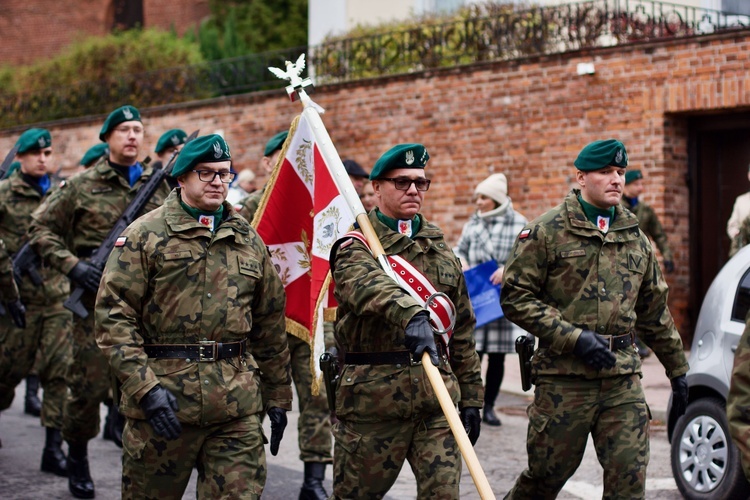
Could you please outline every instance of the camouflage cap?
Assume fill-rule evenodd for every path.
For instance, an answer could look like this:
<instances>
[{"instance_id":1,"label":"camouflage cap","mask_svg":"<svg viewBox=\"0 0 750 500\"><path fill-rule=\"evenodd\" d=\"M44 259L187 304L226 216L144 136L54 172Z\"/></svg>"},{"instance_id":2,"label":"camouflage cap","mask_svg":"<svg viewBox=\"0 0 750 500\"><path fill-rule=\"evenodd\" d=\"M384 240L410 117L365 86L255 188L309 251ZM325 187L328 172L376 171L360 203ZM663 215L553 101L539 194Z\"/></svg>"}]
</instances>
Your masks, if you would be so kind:
<instances>
[{"instance_id":1,"label":"camouflage cap","mask_svg":"<svg viewBox=\"0 0 750 500\"><path fill-rule=\"evenodd\" d=\"M176 178L191 171L198 163L212 163L226 161L231 159L229 147L225 140L219 134L206 135L208 136L199 137L187 143L178 155L171 173L172 177Z\"/></svg>"},{"instance_id":2,"label":"camouflage cap","mask_svg":"<svg viewBox=\"0 0 750 500\"><path fill-rule=\"evenodd\" d=\"M79 162L80 165L87 167L91 166L94 163L100 158L105 155L108 155L108 145L105 143L100 143L88 149Z\"/></svg>"},{"instance_id":3,"label":"camouflage cap","mask_svg":"<svg viewBox=\"0 0 750 500\"><path fill-rule=\"evenodd\" d=\"M288 135L288 131L285 130L274 135L266 144L264 151L264 156L268 157L272 155L275 151L281 149L282 146Z\"/></svg>"},{"instance_id":4,"label":"camouflage cap","mask_svg":"<svg viewBox=\"0 0 750 500\"><path fill-rule=\"evenodd\" d=\"M20 170L21 164L20 162L16 161L15 161L10 164L6 177L6 178L13 174L15 171Z\"/></svg>"},{"instance_id":5,"label":"camouflage cap","mask_svg":"<svg viewBox=\"0 0 750 500\"><path fill-rule=\"evenodd\" d=\"M171 129L162 135L157 142L155 149L155 153L162 153L166 148L175 147L186 142L187 136L186 132L180 129Z\"/></svg>"},{"instance_id":6,"label":"camouflage cap","mask_svg":"<svg viewBox=\"0 0 750 500\"><path fill-rule=\"evenodd\" d=\"M626 167L628 163L628 158L626 150L623 144L619 141L613 139L595 141L585 146L579 154L574 163L577 168L582 171L592 171L601 169L609 166Z\"/></svg>"},{"instance_id":7,"label":"camouflage cap","mask_svg":"<svg viewBox=\"0 0 750 500\"><path fill-rule=\"evenodd\" d=\"M32 128L21 134L16 144L18 148L17 154L25 153L30 151L43 149L51 146L51 136L49 130L38 128Z\"/></svg>"},{"instance_id":8,"label":"camouflage cap","mask_svg":"<svg viewBox=\"0 0 750 500\"><path fill-rule=\"evenodd\" d=\"M137 121L142 122L138 109L131 105L124 105L111 112L105 121L100 132L99 137L101 141L105 141L105 136L117 126L121 123L129 121Z\"/></svg>"},{"instance_id":9,"label":"camouflage cap","mask_svg":"<svg viewBox=\"0 0 750 500\"><path fill-rule=\"evenodd\" d=\"M634 170L626 171L625 176L625 183L626 185L636 180L644 178L642 173L641 170L637 169Z\"/></svg>"},{"instance_id":10,"label":"camouflage cap","mask_svg":"<svg viewBox=\"0 0 750 500\"><path fill-rule=\"evenodd\" d=\"M380 157L375 164L369 176L370 180L375 180L388 171L400 168L415 168L424 169L430 157L426 149L422 144L412 143L395 145Z\"/></svg>"}]
</instances>

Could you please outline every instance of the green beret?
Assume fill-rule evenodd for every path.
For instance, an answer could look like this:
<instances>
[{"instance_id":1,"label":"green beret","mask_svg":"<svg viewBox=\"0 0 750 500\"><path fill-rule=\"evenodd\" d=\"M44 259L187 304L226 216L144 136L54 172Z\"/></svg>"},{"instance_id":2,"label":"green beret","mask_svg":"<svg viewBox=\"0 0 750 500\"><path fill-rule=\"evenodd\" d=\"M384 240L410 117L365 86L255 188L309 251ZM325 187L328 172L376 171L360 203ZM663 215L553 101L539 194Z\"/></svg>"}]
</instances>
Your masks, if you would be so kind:
<instances>
[{"instance_id":1,"label":"green beret","mask_svg":"<svg viewBox=\"0 0 750 500\"><path fill-rule=\"evenodd\" d=\"M395 146L382 155L375 164L369 176L370 180L375 180L388 171L400 168L417 168L424 169L429 158L429 154L423 145L414 143L408 143Z\"/></svg>"},{"instance_id":2,"label":"green beret","mask_svg":"<svg viewBox=\"0 0 750 500\"><path fill-rule=\"evenodd\" d=\"M172 177L176 178L183 174L190 172L198 163L212 163L226 161L231 159L229 147L224 139L219 135L213 134L211 135L199 137L187 143L180 152L177 157L171 173Z\"/></svg>"},{"instance_id":3,"label":"green beret","mask_svg":"<svg viewBox=\"0 0 750 500\"><path fill-rule=\"evenodd\" d=\"M101 141L105 141L105 136L117 126L121 123L129 121L137 121L142 122L138 109L130 105L124 105L111 112L105 121L100 132L99 137Z\"/></svg>"},{"instance_id":4,"label":"green beret","mask_svg":"<svg viewBox=\"0 0 750 500\"><path fill-rule=\"evenodd\" d=\"M592 142L582 149L574 163L577 168L582 171L592 171L601 169L609 166L626 167L628 163L628 158L626 150L623 144L619 141L611 139Z\"/></svg>"},{"instance_id":5,"label":"green beret","mask_svg":"<svg viewBox=\"0 0 750 500\"><path fill-rule=\"evenodd\" d=\"M37 128L32 128L22 133L16 144L18 148L17 154L25 153L30 151L43 149L51 146L51 136L48 130Z\"/></svg>"},{"instance_id":6,"label":"green beret","mask_svg":"<svg viewBox=\"0 0 750 500\"><path fill-rule=\"evenodd\" d=\"M6 177L7 178L8 177L16 171L20 169L21 165L21 163L17 161L14 161L9 167Z\"/></svg>"},{"instance_id":7,"label":"green beret","mask_svg":"<svg viewBox=\"0 0 750 500\"><path fill-rule=\"evenodd\" d=\"M635 169L636 170L631 170L626 172L625 175L625 183L626 185L636 180L644 178L643 177L641 170Z\"/></svg>"},{"instance_id":8,"label":"green beret","mask_svg":"<svg viewBox=\"0 0 750 500\"><path fill-rule=\"evenodd\" d=\"M270 156L277 150L281 149L282 146L288 135L288 131L282 131L273 136L266 144L264 151L264 156Z\"/></svg>"},{"instance_id":9,"label":"green beret","mask_svg":"<svg viewBox=\"0 0 750 500\"><path fill-rule=\"evenodd\" d=\"M108 154L108 145L105 143L100 143L90 148L83 156L79 162L80 165L87 167L89 167L103 156Z\"/></svg>"},{"instance_id":10,"label":"green beret","mask_svg":"<svg viewBox=\"0 0 750 500\"><path fill-rule=\"evenodd\" d=\"M166 149L171 147L175 147L186 142L187 134L183 130L179 129L171 129L162 135L159 139L156 146L155 151L157 153L161 153Z\"/></svg>"}]
</instances>

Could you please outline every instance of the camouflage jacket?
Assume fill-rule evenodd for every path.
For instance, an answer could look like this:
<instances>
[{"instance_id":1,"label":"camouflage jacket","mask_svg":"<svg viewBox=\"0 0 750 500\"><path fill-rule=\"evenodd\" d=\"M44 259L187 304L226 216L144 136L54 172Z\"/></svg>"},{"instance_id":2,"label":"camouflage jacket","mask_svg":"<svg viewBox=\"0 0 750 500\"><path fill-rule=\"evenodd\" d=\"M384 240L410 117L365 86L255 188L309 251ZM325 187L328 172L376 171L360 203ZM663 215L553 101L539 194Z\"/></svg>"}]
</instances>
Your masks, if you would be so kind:
<instances>
[{"instance_id":1,"label":"camouflage jacket","mask_svg":"<svg viewBox=\"0 0 750 500\"><path fill-rule=\"evenodd\" d=\"M262 240L244 219L235 215L230 204L225 203L226 218L214 233L199 223L181 207L178 188L172 192L163 206L138 219L122 233L126 241L111 252L102 278L95 309L95 332L98 343L122 384L121 413L133 418L143 418L138 402L157 383L174 393L179 405L178 418L183 422L195 425L208 425L256 413L271 406L291 409L290 360L285 333L285 292ZM181 359L149 358L144 351L143 344L196 344L202 341L237 342L247 339L247 350L244 359L232 358L211 362Z\"/></svg>"},{"instance_id":2,"label":"camouflage jacket","mask_svg":"<svg viewBox=\"0 0 750 500\"><path fill-rule=\"evenodd\" d=\"M14 255L28 239L27 231L31 223L31 214L42 202L42 195L24 180L18 170L8 178L0 183L0 239L4 241L7 251L7 255ZM40 287L35 286L27 275L23 277L18 288L23 303L43 305L64 300L70 292L70 287L68 279L58 271L42 263L38 270L44 282ZM7 263L0 274L4 276L12 272L11 258L0 260Z\"/></svg>"},{"instance_id":3,"label":"camouflage jacket","mask_svg":"<svg viewBox=\"0 0 750 500\"><path fill-rule=\"evenodd\" d=\"M143 174L133 187L107 163L107 158L103 157L92 167L60 183L59 187L32 214L33 221L29 230L32 244L40 255L52 266L67 275L79 260L79 256L86 257L99 246L135 196L138 190L154 171L149 166L144 165ZM169 192L166 181L157 191L142 213L150 211L161 205Z\"/></svg>"},{"instance_id":4,"label":"camouflage jacket","mask_svg":"<svg viewBox=\"0 0 750 500\"><path fill-rule=\"evenodd\" d=\"M636 215L641 231L653 240L665 261L673 261L673 255L669 246L667 237L660 222L653 209L647 204L641 201L633 208L626 197L622 197L622 205Z\"/></svg>"},{"instance_id":5,"label":"camouflage jacket","mask_svg":"<svg viewBox=\"0 0 750 500\"><path fill-rule=\"evenodd\" d=\"M734 362L726 408L730 434L741 455L741 463L746 477L750 477L750 316L735 352Z\"/></svg>"},{"instance_id":6,"label":"camouflage jacket","mask_svg":"<svg viewBox=\"0 0 750 500\"><path fill-rule=\"evenodd\" d=\"M746 217L741 223L737 234L733 239L732 237L729 253L729 257L733 256L742 248L750 243L750 217Z\"/></svg>"},{"instance_id":7,"label":"camouflage jacket","mask_svg":"<svg viewBox=\"0 0 750 500\"><path fill-rule=\"evenodd\" d=\"M254 216L258 209L262 197L267 186L262 186L264 187L256 191L255 191L238 202L235 206L235 210L249 222L252 223Z\"/></svg>"},{"instance_id":8,"label":"camouflage jacket","mask_svg":"<svg viewBox=\"0 0 750 500\"><path fill-rule=\"evenodd\" d=\"M338 304L335 334L337 344L346 352L383 352L404 350L404 331L410 319L424 308L385 273L362 242L351 238L351 243L342 242L333 263L334 293ZM442 358L439 368L453 401L462 407L482 407L483 393L479 358L476 352L473 334L475 319L458 259L446 243L439 228L423 219L422 227L413 240L390 229L378 220L374 210L368 216L387 254L401 256L423 272L437 290L446 293L456 306L457 314L455 329L449 345L450 359ZM337 397L337 414L339 418L376 419L379 414L374 407L388 401L390 415L404 418L441 412L439 404L425 376L418 377L418 383L413 383L412 378L416 373L407 365L345 365L340 380L337 394L362 394L359 402Z\"/></svg>"},{"instance_id":9,"label":"camouflage jacket","mask_svg":"<svg viewBox=\"0 0 750 500\"><path fill-rule=\"evenodd\" d=\"M12 273L12 263L4 241L0 238L0 301L14 301L18 299L20 295Z\"/></svg>"},{"instance_id":10,"label":"camouflage jacket","mask_svg":"<svg viewBox=\"0 0 750 500\"><path fill-rule=\"evenodd\" d=\"M688 366L680 338L667 305L668 287L661 274L650 240L638 229L638 221L632 213L617 205L615 219L605 235L587 219L577 198L579 190L573 190L561 204L528 224L517 239L505 268L505 277L501 302L506 317L540 339L540 347L534 355L532 366L534 375L571 375L593 379L641 372L640 358L633 347L616 351L616 366L610 370L596 371L573 354L573 349L583 328L603 335L622 335L638 330L646 344L653 349L670 378L686 373Z\"/></svg>"}]
</instances>

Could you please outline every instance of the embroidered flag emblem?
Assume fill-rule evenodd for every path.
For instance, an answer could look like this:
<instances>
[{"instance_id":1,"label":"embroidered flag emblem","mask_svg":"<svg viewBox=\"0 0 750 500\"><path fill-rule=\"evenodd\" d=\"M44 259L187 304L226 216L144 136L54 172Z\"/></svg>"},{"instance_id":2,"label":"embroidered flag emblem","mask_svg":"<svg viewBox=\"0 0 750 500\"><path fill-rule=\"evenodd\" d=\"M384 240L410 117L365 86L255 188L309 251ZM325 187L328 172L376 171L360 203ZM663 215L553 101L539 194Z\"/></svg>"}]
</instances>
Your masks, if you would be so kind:
<instances>
[{"instance_id":1,"label":"embroidered flag emblem","mask_svg":"<svg viewBox=\"0 0 750 500\"><path fill-rule=\"evenodd\" d=\"M519 234L518 238L521 239L525 239L530 235L531 231L530 229L525 229Z\"/></svg>"},{"instance_id":2,"label":"embroidered flag emblem","mask_svg":"<svg viewBox=\"0 0 750 500\"><path fill-rule=\"evenodd\" d=\"M127 237L121 236L122 237L118 237L115 243L115 247L120 247L124 246L127 240Z\"/></svg>"}]
</instances>

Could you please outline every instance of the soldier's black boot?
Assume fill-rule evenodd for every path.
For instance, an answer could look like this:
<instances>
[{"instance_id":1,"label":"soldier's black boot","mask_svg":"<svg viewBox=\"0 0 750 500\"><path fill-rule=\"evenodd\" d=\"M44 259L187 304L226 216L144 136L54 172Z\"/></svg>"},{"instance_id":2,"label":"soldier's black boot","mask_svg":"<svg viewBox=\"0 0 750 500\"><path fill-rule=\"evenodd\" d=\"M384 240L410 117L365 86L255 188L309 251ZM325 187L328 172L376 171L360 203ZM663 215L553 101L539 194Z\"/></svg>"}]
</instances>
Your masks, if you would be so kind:
<instances>
[{"instance_id":1,"label":"soldier's black boot","mask_svg":"<svg viewBox=\"0 0 750 500\"><path fill-rule=\"evenodd\" d=\"M66 458L62 450L62 441L61 430L47 427L46 430L46 439L41 462L41 471L55 474L66 478L68 475Z\"/></svg>"},{"instance_id":2,"label":"soldier's black boot","mask_svg":"<svg viewBox=\"0 0 750 500\"><path fill-rule=\"evenodd\" d=\"M33 416L40 417L42 404L38 396L38 392L40 384L39 379L37 375L29 375L26 379L26 386L24 410L25 413Z\"/></svg>"},{"instance_id":3,"label":"soldier's black boot","mask_svg":"<svg viewBox=\"0 0 750 500\"><path fill-rule=\"evenodd\" d=\"M108 406L109 410L105 422L103 433L103 439L108 440L112 440L118 447L122 448L122 436L125 422L125 418L120 414L118 405L110 404Z\"/></svg>"},{"instance_id":4,"label":"soldier's black boot","mask_svg":"<svg viewBox=\"0 0 750 500\"><path fill-rule=\"evenodd\" d=\"M493 405L489 404L485 404L483 411L483 422L484 422L491 426L501 426L501 421L497 416L494 410Z\"/></svg>"},{"instance_id":5,"label":"soldier's black boot","mask_svg":"<svg viewBox=\"0 0 750 500\"><path fill-rule=\"evenodd\" d=\"M326 464L319 462L304 462L304 481L299 496L299 500L326 500L328 496L323 486L325 475Z\"/></svg>"},{"instance_id":6,"label":"soldier's black boot","mask_svg":"<svg viewBox=\"0 0 750 500\"><path fill-rule=\"evenodd\" d=\"M67 461L68 468L69 490L74 497L87 499L95 497L94 485L90 474L87 453L87 443L69 443L69 455Z\"/></svg>"}]
</instances>

